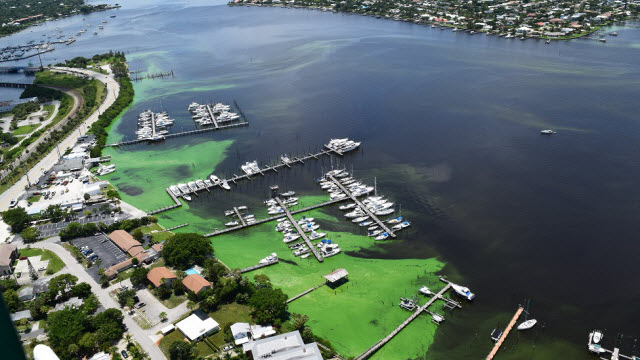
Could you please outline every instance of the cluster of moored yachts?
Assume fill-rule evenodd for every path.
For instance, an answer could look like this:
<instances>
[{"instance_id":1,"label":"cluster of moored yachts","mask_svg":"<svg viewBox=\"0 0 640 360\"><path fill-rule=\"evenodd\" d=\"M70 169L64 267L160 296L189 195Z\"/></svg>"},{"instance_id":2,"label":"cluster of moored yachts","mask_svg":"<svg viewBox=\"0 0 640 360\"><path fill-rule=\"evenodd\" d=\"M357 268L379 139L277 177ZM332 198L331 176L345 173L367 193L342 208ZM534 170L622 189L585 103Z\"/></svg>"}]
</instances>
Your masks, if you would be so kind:
<instances>
[{"instance_id":1,"label":"cluster of moored yachts","mask_svg":"<svg viewBox=\"0 0 640 360\"><path fill-rule=\"evenodd\" d=\"M243 214L248 210L247 206L239 206L232 210L225 210L224 214L229 217L233 217L239 214L245 221L249 225L254 224L256 221L254 214ZM239 220L233 220L225 224L226 226L231 227L240 225ZM236 214L236 210L238 211Z\"/></svg>"},{"instance_id":2,"label":"cluster of moored yachts","mask_svg":"<svg viewBox=\"0 0 640 360\"><path fill-rule=\"evenodd\" d=\"M341 199L348 196L341 187L332 181L329 177L330 176L337 180L349 193L355 197L367 195L375 191L375 187L366 185L350 176L348 172L344 170L332 170L323 177L319 178L318 182L321 188L328 191L331 199ZM339 210L350 211L343 215L361 227L367 227L368 232L368 236L373 237L377 240L384 240L389 237L389 233L376 224L367 212L356 203L348 203L343 205L339 206ZM394 203L387 200L382 196L373 195L361 201L362 205L371 213L377 217L390 215L394 213ZM391 219L384 220L387 224L392 225L391 229L394 231L399 231L411 225L409 221L404 220L402 215Z\"/></svg>"},{"instance_id":3,"label":"cluster of moored yachts","mask_svg":"<svg viewBox=\"0 0 640 360\"><path fill-rule=\"evenodd\" d=\"M325 145L326 148L342 153L354 150L360 146L361 142L357 142L346 138L340 139L331 139L329 143Z\"/></svg>"},{"instance_id":4,"label":"cluster of moored yachts","mask_svg":"<svg viewBox=\"0 0 640 360\"><path fill-rule=\"evenodd\" d=\"M190 202L191 198L190 194L199 191L208 189L212 187L219 186L226 190L230 190L230 187L227 181L221 179L214 175L210 175L209 178L204 180L198 179L194 181L191 181L186 184L182 183L175 185L171 185L169 188L172 193L177 197L182 197L186 200Z\"/></svg>"},{"instance_id":5,"label":"cluster of moored yachts","mask_svg":"<svg viewBox=\"0 0 640 360\"><path fill-rule=\"evenodd\" d=\"M211 105L193 102L188 106L188 110L192 113L192 117L195 122L200 125L213 125L216 123L222 123L235 121L240 119L242 117L236 113L230 112L231 106L220 103L211 104Z\"/></svg>"},{"instance_id":6,"label":"cluster of moored yachts","mask_svg":"<svg viewBox=\"0 0 640 360\"><path fill-rule=\"evenodd\" d=\"M155 113L150 110L146 110L139 115L138 122L138 128L136 132L137 138L139 140L163 140L165 135L169 133L166 127L173 125L174 120L170 119L167 112Z\"/></svg>"},{"instance_id":7,"label":"cluster of moored yachts","mask_svg":"<svg viewBox=\"0 0 640 360\"><path fill-rule=\"evenodd\" d=\"M319 226L314 220L314 218L308 218L304 216L297 223L304 233L308 233L307 237L310 241L321 240L312 245L317 247L317 251L324 258L336 255L341 251L338 244L329 239L325 238L326 233L319 231ZM283 243L288 244L300 239L300 235L293 224L284 217L278 220L275 230L283 233ZM306 258L310 256L311 250L305 242L299 242L288 246L293 252L293 256L299 256L302 258Z\"/></svg>"}]
</instances>

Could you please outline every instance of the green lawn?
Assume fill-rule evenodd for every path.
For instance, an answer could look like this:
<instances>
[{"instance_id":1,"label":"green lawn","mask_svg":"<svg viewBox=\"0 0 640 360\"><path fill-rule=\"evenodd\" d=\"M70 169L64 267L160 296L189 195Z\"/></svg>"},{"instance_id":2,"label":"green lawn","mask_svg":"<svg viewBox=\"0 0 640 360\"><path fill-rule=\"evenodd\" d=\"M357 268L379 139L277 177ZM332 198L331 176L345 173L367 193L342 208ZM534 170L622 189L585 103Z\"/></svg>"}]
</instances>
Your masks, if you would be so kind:
<instances>
[{"instance_id":1,"label":"green lawn","mask_svg":"<svg viewBox=\"0 0 640 360\"><path fill-rule=\"evenodd\" d=\"M34 131L41 126L39 125L41 124L37 124L33 125L26 125L18 127L17 129L13 131L13 134L17 136L19 135L23 135L28 134Z\"/></svg>"},{"instance_id":2,"label":"green lawn","mask_svg":"<svg viewBox=\"0 0 640 360\"><path fill-rule=\"evenodd\" d=\"M172 232L162 231L164 232L160 232L152 234L152 238L157 241L160 242L164 241L170 238L174 235Z\"/></svg>"},{"instance_id":3,"label":"green lawn","mask_svg":"<svg viewBox=\"0 0 640 360\"><path fill-rule=\"evenodd\" d=\"M206 357L215 354L215 351L208 345L203 341L196 343L196 347L198 352L200 356Z\"/></svg>"},{"instance_id":4,"label":"green lawn","mask_svg":"<svg viewBox=\"0 0 640 360\"><path fill-rule=\"evenodd\" d=\"M26 200L29 202L34 203L40 200L41 196L42 195L34 195L30 197Z\"/></svg>"},{"instance_id":5,"label":"green lawn","mask_svg":"<svg viewBox=\"0 0 640 360\"><path fill-rule=\"evenodd\" d=\"M59 257L54 253L48 250L42 249L33 248L29 249L20 249L20 255L29 257L34 256L41 255L41 260L50 260L46 270L46 274L53 274L61 270L65 265Z\"/></svg>"},{"instance_id":6,"label":"green lawn","mask_svg":"<svg viewBox=\"0 0 640 360\"><path fill-rule=\"evenodd\" d=\"M220 347L226 343L224 339L224 332L223 330L227 324L231 324L239 322L249 322L251 319L249 315L251 311L251 308L247 306L234 303L220 306L216 311L209 314L214 320L220 324L220 331L210 336L209 339L212 343L218 347Z\"/></svg>"},{"instance_id":7,"label":"green lawn","mask_svg":"<svg viewBox=\"0 0 640 360\"><path fill-rule=\"evenodd\" d=\"M166 356L169 357L169 355L168 350L171 344L176 341L183 341L186 339L185 338L180 331L176 330L174 330L174 331L163 337L159 344L160 349L161 349Z\"/></svg>"},{"instance_id":8,"label":"green lawn","mask_svg":"<svg viewBox=\"0 0 640 360\"><path fill-rule=\"evenodd\" d=\"M56 73L49 71L42 72L38 72L36 75L36 82L34 83L40 84L56 86L75 89L81 88L89 83L89 80L83 79L79 77L72 75Z\"/></svg>"},{"instance_id":9,"label":"green lawn","mask_svg":"<svg viewBox=\"0 0 640 360\"><path fill-rule=\"evenodd\" d=\"M156 223L153 223L148 225L139 227L138 229L139 229L144 233L142 234L147 234L155 230L160 231L164 229L163 227Z\"/></svg>"},{"instance_id":10,"label":"green lawn","mask_svg":"<svg viewBox=\"0 0 640 360\"><path fill-rule=\"evenodd\" d=\"M43 110L48 112L48 116L46 120L50 119L53 114L55 110L55 106L53 105L43 105Z\"/></svg>"},{"instance_id":11,"label":"green lawn","mask_svg":"<svg viewBox=\"0 0 640 360\"><path fill-rule=\"evenodd\" d=\"M165 306L170 309L174 308L182 303L187 300L187 296L185 295L176 296L176 295L172 293L170 297L168 299L164 300L160 300L164 306Z\"/></svg>"}]
</instances>

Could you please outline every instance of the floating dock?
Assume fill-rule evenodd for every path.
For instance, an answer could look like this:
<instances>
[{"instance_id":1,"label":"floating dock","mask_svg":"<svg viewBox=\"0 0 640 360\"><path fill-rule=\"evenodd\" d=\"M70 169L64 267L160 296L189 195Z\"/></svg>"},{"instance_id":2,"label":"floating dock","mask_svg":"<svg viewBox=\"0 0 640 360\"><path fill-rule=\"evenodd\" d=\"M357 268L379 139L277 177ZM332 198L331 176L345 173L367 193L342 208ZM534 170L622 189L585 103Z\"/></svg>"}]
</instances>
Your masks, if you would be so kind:
<instances>
[{"instance_id":1,"label":"floating dock","mask_svg":"<svg viewBox=\"0 0 640 360\"><path fill-rule=\"evenodd\" d=\"M332 175L327 177L336 185L347 195L374 221L386 232L393 238L397 237L382 221L363 204L347 189L336 179Z\"/></svg>"},{"instance_id":2,"label":"floating dock","mask_svg":"<svg viewBox=\"0 0 640 360\"><path fill-rule=\"evenodd\" d=\"M299 234L307 245L313 254L319 262L323 262L324 258L318 252L309 239L306 234L300 227L285 204L281 201L279 197L276 197L275 199L284 211L289 220Z\"/></svg>"},{"instance_id":3,"label":"floating dock","mask_svg":"<svg viewBox=\"0 0 640 360\"><path fill-rule=\"evenodd\" d=\"M272 264L276 264L280 261L277 259L276 260L264 263L241 269L240 268L240 273L244 273L252 271L269 266L274 265Z\"/></svg>"},{"instance_id":4,"label":"floating dock","mask_svg":"<svg viewBox=\"0 0 640 360\"><path fill-rule=\"evenodd\" d=\"M511 331L524 310L523 306L520 306L509 323L507 327L502 334L489 354L486 358L486 360L492 360L495 356Z\"/></svg>"},{"instance_id":5,"label":"floating dock","mask_svg":"<svg viewBox=\"0 0 640 360\"><path fill-rule=\"evenodd\" d=\"M299 294L298 294L291 298L286 301L287 304L292 302L304 296L321 287L327 284L325 283L327 282L323 282Z\"/></svg>"},{"instance_id":6,"label":"floating dock","mask_svg":"<svg viewBox=\"0 0 640 360\"><path fill-rule=\"evenodd\" d=\"M194 135L209 132L245 126L249 125L247 121L243 122L232 124L193 130L176 133L173 133L164 135L164 139L173 138L183 136ZM105 147L117 147L136 144L144 142L154 142L150 139L134 139L136 140L131 140L114 143L105 145Z\"/></svg>"}]
</instances>

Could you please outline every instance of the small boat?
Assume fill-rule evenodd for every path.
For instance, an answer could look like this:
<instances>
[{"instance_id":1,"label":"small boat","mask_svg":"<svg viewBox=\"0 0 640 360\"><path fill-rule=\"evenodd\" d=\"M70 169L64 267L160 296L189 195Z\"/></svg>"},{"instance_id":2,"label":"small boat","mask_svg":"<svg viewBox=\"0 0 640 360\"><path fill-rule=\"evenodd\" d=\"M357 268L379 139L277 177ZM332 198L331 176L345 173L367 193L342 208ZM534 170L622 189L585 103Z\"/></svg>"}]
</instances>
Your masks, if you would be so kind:
<instances>
[{"instance_id":1,"label":"small boat","mask_svg":"<svg viewBox=\"0 0 640 360\"><path fill-rule=\"evenodd\" d=\"M387 223L390 224L394 224L402 222L403 218L404 217L401 216L397 217L393 219L388 220Z\"/></svg>"},{"instance_id":2,"label":"small boat","mask_svg":"<svg viewBox=\"0 0 640 360\"><path fill-rule=\"evenodd\" d=\"M220 179L216 176L214 175L210 175L210 177L209 177L211 181L214 185L218 185L220 183Z\"/></svg>"},{"instance_id":3,"label":"small boat","mask_svg":"<svg viewBox=\"0 0 640 360\"><path fill-rule=\"evenodd\" d=\"M550 39L547 39L545 42L545 44L550 44L551 40L550 42Z\"/></svg>"},{"instance_id":4,"label":"small boat","mask_svg":"<svg viewBox=\"0 0 640 360\"><path fill-rule=\"evenodd\" d=\"M419 289L419 291L420 293L426 296L430 296L435 294L426 286L424 286Z\"/></svg>"},{"instance_id":5,"label":"small boat","mask_svg":"<svg viewBox=\"0 0 640 360\"><path fill-rule=\"evenodd\" d=\"M383 216L391 214L395 211L394 210L393 208L389 208L387 209L386 209L378 211L375 212L375 215L379 216Z\"/></svg>"},{"instance_id":6,"label":"small boat","mask_svg":"<svg viewBox=\"0 0 640 360\"><path fill-rule=\"evenodd\" d=\"M293 191L288 191L286 192L281 194L281 196L285 197L289 197L295 195L295 192Z\"/></svg>"},{"instance_id":7,"label":"small boat","mask_svg":"<svg viewBox=\"0 0 640 360\"><path fill-rule=\"evenodd\" d=\"M519 330L526 330L530 329L534 326L536 325L537 321L536 319L531 319L523 322L516 328Z\"/></svg>"},{"instance_id":8,"label":"small boat","mask_svg":"<svg viewBox=\"0 0 640 360\"><path fill-rule=\"evenodd\" d=\"M289 157L285 154L281 156L281 160L284 165L285 163L285 165L290 163L291 161Z\"/></svg>"},{"instance_id":9,"label":"small boat","mask_svg":"<svg viewBox=\"0 0 640 360\"><path fill-rule=\"evenodd\" d=\"M370 218L368 217L370 216L360 216L362 217L355 218L355 219L351 221L355 223L360 223Z\"/></svg>"},{"instance_id":10,"label":"small boat","mask_svg":"<svg viewBox=\"0 0 640 360\"><path fill-rule=\"evenodd\" d=\"M374 223L372 222L374 221L364 221L360 223L359 226L362 227L368 226Z\"/></svg>"},{"instance_id":11,"label":"small boat","mask_svg":"<svg viewBox=\"0 0 640 360\"><path fill-rule=\"evenodd\" d=\"M603 336L602 332L598 330L594 330L593 335L593 342L597 344L602 340Z\"/></svg>"},{"instance_id":12,"label":"small boat","mask_svg":"<svg viewBox=\"0 0 640 360\"><path fill-rule=\"evenodd\" d=\"M373 225L375 226L371 226L366 230L371 231L378 229L380 227L377 225Z\"/></svg>"},{"instance_id":13,"label":"small boat","mask_svg":"<svg viewBox=\"0 0 640 360\"><path fill-rule=\"evenodd\" d=\"M274 262L278 260L276 253L273 253L271 254L259 261L259 264L266 264Z\"/></svg>"},{"instance_id":14,"label":"small boat","mask_svg":"<svg viewBox=\"0 0 640 360\"><path fill-rule=\"evenodd\" d=\"M303 217L302 219L298 221L299 226L300 225L303 225L314 221L314 218L309 218Z\"/></svg>"},{"instance_id":15,"label":"small boat","mask_svg":"<svg viewBox=\"0 0 640 360\"><path fill-rule=\"evenodd\" d=\"M228 190L230 190L230 187L227 181L225 180L224 180L221 185L223 189Z\"/></svg>"},{"instance_id":16,"label":"small boat","mask_svg":"<svg viewBox=\"0 0 640 360\"><path fill-rule=\"evenodd\" d=\"M312 240L316 240L325 236L326 234L322 232L317 233L319 232L312 231L310 235L309 234L309 239Z\"/></svg>"},{"instance_id":17,"label":"small boat","mask_svg":"<svg viewBox=\"0 0 640 360\"><path fill-rule=\"evenodd\" d=\"M302 259L305 259L309 257L310 255L310 253L308 253L306 254L301 256Z\"/></svg>"},{"instance_id":18,"label":"small boat","mask_svg":"<svg viewBox=\"0 0 640 360\"><path fill-rule=\"evenodd\" d=\"M618 36L618 33L617 32L613 32L608 35L614 36Z\"/></svg>"},{"instance_id":19,"label":"small boat","mask_svg":"<svg viewBox=\"0 0 640 360\"><path fill-rule=\"evenodd\" d=\"M190 199L192 199L190 195L186 194L183 194L182 196L185 200L190 201L192 200Z\"/></svg>"},{"instance_id":20,"label":"small boat","mask_svg":"<svg viewBox=\"0 0 640 360\"><path fill-rule=\"evenodd\" d=\"M235 215L235 211L233 210L225 210L224 214L226 215L224 216L233 216Z\"/></svg>"},{"instance_id":21,"label":"small boat","mask_svg":"<svg viewBox=\"0 0 640 360\"><path fill-rule=\"evenodd\" d=\"M342 210L348 210L353 208L357 206L355 203L350 203L348 204L347 204L339 206L339 209Z\"/></svg>"},{"instance_id":22,"label":"small boat","mask_svg":"<svg viewBox=\"0 0 640 360\"><path fill-rule=\"evenodd\" d=\"M236 226L240 223L237 221L233 221L225 223L225 226L230 226L228 227L235 226Z\"/></svg>"},{"instance_id":23,"label":"small boat","mask_svg":"<svg viewBox=\"0 0 640 360\"><path fill-rule=\"evenodd\" d=\"M297 234L288 234L283 238L283 242L285 243L289 243L292 242L296 240L301 236Z\"/></svg>"},{"instance_id":24,"label":"small boat","mask_svg":"<svg viewBox=\"0 0 640 360\"><path fill-rule=\"evenodd\" d=\"M547 135L551 135L556 133L555 131L548 129L544 129L546 130L541 130L540 133L543 134Z\"/></svg>"},{"instance_id":25,"label":"small boat","mask_svg":"<svg viewBox=\"0 0 640 360\"><path fill-rule=\"evenodd\" d=\"M443 316L436 313L432 313L432 321L437 324L439 324L443 322L444 321L444 317Z\"/></svg>"},{"instance_id":26,"label":"small boat","mask_svg":"<svg viewBox=\"0 0 640 360\"><path fill-rule=\"evenodd\" d=\"M456 293L460 296L470 301L474 299L475 298L475 294L474 294L466 287L452 283L450 283L455 292Z\"/></svg>"},{"instance_id":27,"label":"small boat","mask_svg":"<svg viewBox=\"0 0 640 360\"><path fill-rule=\"evenodd\" d=\"M381 234L376 237L375 236L375 240L384 240L388 238L389 234L386 232L385 232Z\"/></svg>"},{"instance_id":28,"label":"small boat","mask_svg":"<svg viewBox=\"0 0 640 360\"><path fill-rule=\"evenodd\" d=\"M246 210L248 209L247 206L238 206L237 209L240 210Z\"/></svg>"}]
</instances>

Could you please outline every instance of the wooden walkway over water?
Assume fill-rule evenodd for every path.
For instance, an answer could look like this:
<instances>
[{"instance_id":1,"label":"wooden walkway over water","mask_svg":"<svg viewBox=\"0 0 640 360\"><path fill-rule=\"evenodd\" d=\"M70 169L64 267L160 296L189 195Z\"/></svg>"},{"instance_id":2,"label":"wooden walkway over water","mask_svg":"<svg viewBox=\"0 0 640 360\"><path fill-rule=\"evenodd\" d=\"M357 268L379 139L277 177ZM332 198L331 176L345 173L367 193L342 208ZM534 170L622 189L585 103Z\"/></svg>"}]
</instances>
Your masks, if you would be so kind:
<instances>
[{"instance_id":1,"label":"wooden walkway over water","mask_svg":"<svg viewBox=\"0 0 640 360\"><path fill-rule=\"evenodd\" d=\"M166 211L177 208L182 206L182 204L177 198L170 190L169 188L165 188L166 192L167 192L174 202L174 204L172 205L167 206L154 210L147 212L148 215L153 215Z\"/></svg>"},{"instance_id":2,"label":"wooden walkway over water","mask_svg":"<svg viewBox=\"0 0 640 360\"><path fill-rule=\"evenodd\" d=\"M374 221L386 232L393 238L397 237L396 236L393 231L392 231L367 207L362 203L347 189L336 179L332 176L329 175L328 178L336 185L347 195Z\"/></svg>"},{"instance_id":3,"label":"wooden walkway over water","mask_svg":"<svg viewBox=\"0 0 640 360\"><path fill-rule=\"evenodd\" d=\"M286 214L280 214L278 215L272 216L255 222L250 224L242 225L235 226L220 230L216 230L210 233L204 234L205 237L212 237L254 226L262 224L282 218L286 216ZM340 199L335 199L296 210L289 212L294 215L316 209L326 206L334 204L347 200L347 198Z\"/></svg>"},{"instance_id":4,"label":"wooden walkway over water","mask_svg":"<svg viewBox=\"0 0 640 360\"><path fill-rule=\"evenodd\" d=\"M240 268L240 273L244 273L252 271L269 266L270 266L279 262L279 261L277 258L276 260L264 263L241 269Z\"/></svg>"},{"instance_id":5,"label":"wooden walkway over water","mask_svg":"<svg viewBox=\"0 0 640 360\"><path fill-rule=\"evenodd\" d=\"M506 339L512 329L515 325L518 319L521 315L524 310L523 306L520 306L506 328L501 336L489 354L486 358L486 360L492 360L495 356Z\"/></svg>"},{"instance_id":6,"label":"wooden walkway over water","mask_svg":"<svg viewBox=\"0 0 640 360\"><path fill-rule=\"evenodd\" d=\"M372 346L359 356L354 359L356 360L363 360L369 357L397 335L401 331L430 306L437 300L441 298L443 294L451 288L451 284L447 282L447 285L442 289L434 296L424 305L420 307L407 319L388 335L384 338L380 340Z\"/></svg>"},{"instance_id":7,"label":"wooden walkway over water","mask_svg":"<svg viewBox=\"0 0 640 360\"><path fill-rule=\"evenodd\" d=\"M218 126L217 120L210 105L207 104L206 106L207 110L208 111L213 122L213 124L216 129L219 128L219 124Z\"/></svg>"},{"instance_id":8,"label":"wooden walkway over water","mask_svg":"<svg viewBox=\"0 0 640 360\"><path fill-rule=\"evenodd\" d=\"M183 136L194 135L209 132L239 127L246 126L250 125L247 121L238 123L214 127L210 127L199 129L170 134L164 135L164 139L166 139ZM136 140L131 140L114 143L105 145L105 147L118 147L127 145L131 145L144 142L153 142L158 140L146 139L134 139Z\"/></svg>"},{"instance_id":9,"label":"wooden walkway over water","mask_svg":"<svg viewBox=\"0 0 640 360\"><path fill-rule=\"evenodd\" d=\"M304 296L321 287L327 284L325 283L327 282L323 282L319 284L299 294L298 294L291 298L286 301L287 304L292 302Z\"/></svg>"},{"instance_id":10,"label":"wooden walkway over water","mask_svg":"<svg viewBox=\"0 0 640 360\"><path fill-rule=\"evenodd\" d=\"M316 248L315 248L306 234L300 227L285 204L281 201L279 197L276 197L275 199L284 211L289 220L299 234L302 238L313 254L319 262L323 262L324 258L319 253Z\"/></svg>"}]
</instances>

